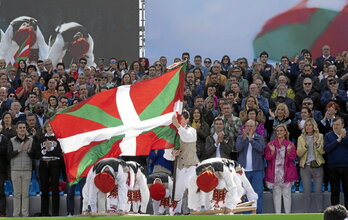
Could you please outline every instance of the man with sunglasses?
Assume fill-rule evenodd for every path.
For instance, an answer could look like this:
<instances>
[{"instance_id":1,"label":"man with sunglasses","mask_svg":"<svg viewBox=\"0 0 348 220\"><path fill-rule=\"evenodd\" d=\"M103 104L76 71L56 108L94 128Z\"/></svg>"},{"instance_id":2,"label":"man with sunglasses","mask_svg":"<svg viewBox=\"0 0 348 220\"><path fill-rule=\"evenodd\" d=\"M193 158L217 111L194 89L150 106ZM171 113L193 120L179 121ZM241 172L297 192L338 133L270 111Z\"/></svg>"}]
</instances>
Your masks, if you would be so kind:
<instances>
[{"instance_id":1,"label":"man with sunglasses","mask_svg":"<svg viewBox=\"0 0 348 220\"><path fill-rule=\"evenodd\" d=\"M347 95L345 91L339 88L339 80L331 76L328 76L326 82L327 80L327 88L328 86L329 90L327 90L322 93L320 101L322 106L324 106L330 101L335 101L338 105L339 103L340 108L344 108L348 100Z\"/></svg>"},{"instance_id":2,"label":"man with sunglasses","mask_svg":"<svg viewBox=\"0 0 348 220\"><path fill-rule=\"evenodd\" d=\"M318 124L323 117L321 111L313 109L313 100L310 98L305 98L302 102L302 107L308 107L311 111L313 119L314 119ZM300 111L295 113L295 116L293 121L296 122L303 119L301 117L301 113Z\"/></svg>"},{"instance_id":3,"label":"man with sunglasses","mask_svg":"<svg viewBox=\"0 0 348 220\"><path fill-rule=\"evenodd\" d=\"M84 73L84 69L87 64L87 59L83 57L79 59L79 67L78 72L79 74L83 74Z\"/></svg>"},{"instance_id":4,"label":"man with sunglasses","mask_svg":"<svg viewBox=\"0 0 348 220\"><path fill-rule=\"evenodd\" d=\"M300 110L302 102L305 98L311 98L313 101L314 106L312 107L315 109L320 109L320 97L319 93L314 90L313 87L313 83L312 78L308 77L307 77L303 79L302 84L302 89L296 92L295 101L297 109L298 110Z\"/></svg>"}]
</instances>

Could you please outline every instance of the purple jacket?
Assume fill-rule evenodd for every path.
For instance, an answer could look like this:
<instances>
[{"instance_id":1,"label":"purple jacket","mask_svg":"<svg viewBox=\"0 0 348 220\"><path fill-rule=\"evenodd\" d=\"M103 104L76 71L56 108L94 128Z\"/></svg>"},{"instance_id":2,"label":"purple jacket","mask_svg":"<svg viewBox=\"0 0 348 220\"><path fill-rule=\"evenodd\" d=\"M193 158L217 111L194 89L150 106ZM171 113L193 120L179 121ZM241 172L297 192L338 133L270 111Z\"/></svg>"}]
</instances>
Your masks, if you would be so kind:
<instances>
[{"instance_id":1,"label":"purple jacket","mask_svg":"<svg viewBox=\"0 0 348 220\"><path fill-rule=\"evenodd\" d=\"M280 144L277 139L272 140L274 141L269 142L265 148L265 158L268 162L268 166L266 167L265 174L265 181L272 183L274 183L275 172L275 168L276 152L283 144L286 147L290 145L294 146L290 149L290 153L286 150L285 154L284 169L284 182L292 182L296 180L298 180L298 176L296 168L293 160L296 158L296 148L292 142L288 140L284 139ZM272 155L271 153L270 144L275 146L275 151Z\"/></svg>"}]
</instances>

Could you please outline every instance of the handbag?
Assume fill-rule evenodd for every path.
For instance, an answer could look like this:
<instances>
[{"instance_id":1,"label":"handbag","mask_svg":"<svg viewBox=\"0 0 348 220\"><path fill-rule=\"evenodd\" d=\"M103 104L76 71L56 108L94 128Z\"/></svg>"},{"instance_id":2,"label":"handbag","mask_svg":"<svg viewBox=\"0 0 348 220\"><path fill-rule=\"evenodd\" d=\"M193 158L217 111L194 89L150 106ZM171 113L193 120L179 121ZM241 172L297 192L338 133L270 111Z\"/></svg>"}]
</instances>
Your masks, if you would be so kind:
<instances>
[{"instance_id":1,"label":"handbag","mask_svg":"<svg viewBox=\"0 0 348 220\"><path fill-rule=\"evenodd\" d=\"M320 166L317 162L316 160L312 160L311 162L310 160L310 167L313 168L319 168Z\"/></svg>"}]
</instances>

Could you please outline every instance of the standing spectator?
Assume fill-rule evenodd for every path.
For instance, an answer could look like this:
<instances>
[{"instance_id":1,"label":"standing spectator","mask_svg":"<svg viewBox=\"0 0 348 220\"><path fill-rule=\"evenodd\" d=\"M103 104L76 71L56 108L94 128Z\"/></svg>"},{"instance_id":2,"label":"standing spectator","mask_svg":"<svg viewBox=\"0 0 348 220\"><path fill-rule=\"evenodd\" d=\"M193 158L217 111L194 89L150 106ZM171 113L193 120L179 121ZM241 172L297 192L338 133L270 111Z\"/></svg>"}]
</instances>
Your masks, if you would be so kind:
<instances>
[{"instance_id":1,"label":"standing spectator","mask_svg":"<svg viewBox=\"0 0 348 220\"><path fill-rule=\"evenodd\" d=\"M296 106L299 111L301 104L305 98L311 98L314 104L313 109L320 109L320 94L313 89L313 80L310 78L307 77L303 79L302 89L299 90L301 91L296 92L295 100Z\"/></svg>"},{"instance_id":2,"label":"standing spectator","mask_svg":"<svg viewBox=\"0 0 348 220\"><path fill-rule=\"evenodd\" d=\"M11 177L12 181L14 194L13 201L13 217L29 217L29 188L32 170L32 159L31 161L32 153L32 145L33 139L27 136L27 126L25 122L19 121L16 125L16 136L10 139L7 152L10 160L11 173Z\"/></svg>"},{"instance_id":3,"label":"standing spectator","mask_svg":"<svg viewBox=\"0 0 348 220\"><path fill-rule=\"evenodd\" d=\"M45 111L45 113L46 117L50 118L51 117L56 114L56 113L58 106L58 98L55 96L50 96L48 99L48 105Z\"/></svg>"},{"instance_id":4,"label":"standing spectator","mask_svg":"<svg viewBox=\"0 0 348 220\"><path fill-rule=\"evenodd\" d=\"M258 86L255 84L253 83L249 85L249 96L253 96L257 98L259 107L263 112L266 117L268 115L269 107L269 103L268 99L260 95L260 90ZM242 108L243 110L245 105L246 99L246 98L243 98L242 103Z\"/></svg>"},{"instance_id":5,"label":"standing spectator","mask_svg":"<svg viewBox=\"0 0 348 220\"><path fill-rule=\"evenodd\" d=\"M323 69L324 65L325 62L330 61L328 62L333 62L335 61L335 57L331 56L330 51L331 53L330 46L328 45L324 45L322 48L322 56L316 58L315 63L317 66L317 70L320 71Z\"/></svg>"},{"instance_id":6,"label":"standing spectator","mask_svg":"<svg viewBox=\"0 0 348 220\"><path fill-rule=\"evenodd\" d=\"M251 120L246 122L246 127L244 130L243 134L238 136L236 144L237 149L238 153L238 157L237 161L244 167L245 173L247 178L251 184L254 190L258 195L257 206L257 210L255 211L259 214L262 213L263 199L263 189L264 167L264 161L263 157L265 144L264 141L264 137L261 136L255 133L256 129L256 122Z\"/></svg>"},{"instance_id":7,"label":"standing spectator","mask_svg":"<svg viewBox=\"0 0 348 220\"><path fill-rule=\"evenodd\" d=\"M273 140L276 136L275 128L279 125L282 124L286 126L287 126L288 130L292 130L288 128L292 128L291 120L289 117L290 112L289 111L287 105L286 105L283 103L279 103L274 113L270 111L270 116L267 127L267 130L269 134L269 140Z\"/></svg>"},{"instance_id":8,"label":"standing spectator","mask_svg":"<svg viewBox=\"0 0 348 220\"><path fill-rule=\"evenodd\" d=\"M237 158L237 153L236 144L235 142L239 134L242 123L240 119L240 118L234 116L233 113L233 109L231 104L225 101L222 105L222 111L223 115L221 118L223 119L224 123L224 130L225 138L229 138L229 144L231 144L232 148L232 158L230 159L236 160ZM212 134L214 131L214 127L211 132Z\"/></svg>"},{"instance_id":9,"label":"standing spectator","mask_svg":"<svg viewBox=\"0 0 348 220\"><path fill-rule=\"evenodd\" d=\"M198 107L194 107L191 111L191 115L189 125L197 130L197 143L196 147L197 151L197 155L201 162L204 159L205 155L205 146L206 138L210 133L210 127L205 121L203 118L203 114L201 109Z\"/></svg>"},{"instance_id":10,"label":"standing spectator","mask_svg":"<svg viewBox=\"0 0 348 220\"><path fill-rule=\"evenodd\" d=\"M45 101L49 101L48 100L50 96L54 96L58 97L58 93L56 87L57 89L57 83L54 79L50 79L48 82L48 88L47 90L42 92L42 97Z\"/></svg>"},{"instance_id":11,"label":"standing spectator","mask_svg":"<svg viewBox=\"0 0 348 220\"><path fill-rule=\"evenodd\" d=\"M59 179L61 171L62 150L58 141L56 138L48 121L46 121L43 127L45 132L43 136L34 139L33 151L34 151L36 159L40 159L39 170L40 188L42 193L41 198L41 212L42 216L50 216L49 212L49 208L50 188L52 192L52 216L59 216L59 202L60 198L59 191Z\"/></svg>"},{"instance_id":12,"label":"standing spectator","mask_svg":"<svg viewBox=\"0 0 348 220\"><path fill-rule=\"evenodd\" d=\"M294 183L298 178L296 168L293 161L296 157L296 148L293 143L289 139L289 133L285 124L280 124L275 128L276 132L276 135L275 139L268 143L265 149L265 158L268 162L268 165L266 169L265 180L268 188L273 189L273 200L275 211L277 214L281 213L281 198L283 198L285 213L291 213L291 188Z\"/></svg>"},{"instance_id":13,"label":"standing spectator","mask_svg":"<svg viewBox=\"0 0 348 220\"><path fill-rule=\"evenodd\" d=\"M259 107L257 98L253 96L249 96L244 99L246 99L245 104L243 109L245 110L240 111L239 116L243 124L248 120L247 117L247 113L249 109L256 109L258 113L257 115L257 119L256 121L263 123L265 123L266 119L264 115L262 110Z\"/></svg>"},{"instance_id":14,"label":"standing spectator","mask_svg":"<svg viewBox=\"0 0 348 220\"><path fill-rule=\"evenodd\" d=\"M6 112L2 115L1 126L1 133L5 135L6 136L8 140L16 135L16 132L14 128L13 120L12 116L10 112Z\"/></svg>"},{"instance_id":15,"label":"standing spectator","mask_svg":"<svg viewBox=\"0 0 348 220\"><path fill-rule=\"evenodd\" d=\"M232 141L228 135L225 135L224 130L224 121L220 118L216 118L214 121L214 133L206 138L205 148L206 154L206 159L211 158L222 158L231 159L232 148L232 144L235 140Z\"/></svg>"},{"instance_id":16,"label":"standing spectator","mask_svg":"<svg viewBox=\"0 0 348 220\"><path fill-rule=\"evenodd\" d=\"M324 144L323 136L320 132L314 119L310 118L305 121L303 130L302 135L298 138L297 147L297 155L300 159L299 166L301 167L300 171L301 179L303 183L304 190L303 197L304 212L309 212L310 199L312 180L314 184L316 211L321 212L322 208L323 197L322 193L323 173L323 169L322 164L325 163L324 159L322 155L325 153L323 148Z\"/></svg>"},{"instance_id":17,"label":"standing spectator","mask_svg":"<svg viewBox=\"0 0 348 220\"><path fill-rule=\"evenodd\" d=\"M247 120L245 121L252 120L257 122L257 127L255 133L256 133L261 136L265 138L266 141L267 135L267 131L266 133L265 125L262 121L258 121L258 116L259 112L258 110L254 108L251 108L247 110ZM241 132L239 133L243 134L245 129L246 129L246 123L244 123L241 128Z\"/></svg>"},{"instance_id":18,"label":"standing spectator","mask_svg":"<svg viewBox=\"0 0 348 220\"><path fill-rule=\"evenodd\" d=\"M7 178L7 169L8 165L7 160L8 162L7 156L8 140L6 136L4 134L0 133L0 217L6 217L6 197L4 191L4 183Z\"/></svg>"},{"instance_id":19,"label":"standing spectator","mask_svg":"<svg viewBox=\"0 0 348 220\"><path fill-rule=\"evenodd\" d=\"M324 149L327 154L327 158L328 170L331 188L331 205L335 205L339 204L340 190L340 185L342 182L342 187L344 195L344 204L347 209L348 205L348 157L347 159L348 151L348 142L347 129L344 128L344 121L341 117L337 117L333 119L333 130L325 135L325 142Z\"/></svg>"}]
</instances>

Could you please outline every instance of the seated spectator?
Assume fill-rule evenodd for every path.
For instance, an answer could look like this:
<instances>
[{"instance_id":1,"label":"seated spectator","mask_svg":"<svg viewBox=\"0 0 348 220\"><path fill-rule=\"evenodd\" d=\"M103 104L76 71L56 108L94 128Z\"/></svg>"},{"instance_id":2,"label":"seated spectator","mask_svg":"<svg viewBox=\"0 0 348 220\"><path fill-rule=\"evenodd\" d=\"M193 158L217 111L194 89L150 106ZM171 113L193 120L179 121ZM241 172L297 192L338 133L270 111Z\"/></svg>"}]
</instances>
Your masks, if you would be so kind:
<instances>
[{"instance_id":1,"label":"seated spectator","mask_svg":"<svg viewBox=\"0 0 348 220\"><path fill-rule=\"evenodd\" d=\"M256 122L257 121L261 123L265 123L266 119L262 111L259 107L257 98L253 96L249 96L245 98L246 100L243 110L241 110L239 114L239 118L240 118L243 124L248 120L248 118L247 111L250 109L256 109L258 113Z\"/></svg>"},{"instance_id":2,"label":"seated spectator","mask_svg":"<svg viewBox=\"0 0 348 220\"><path fill-rule=\"evenodd\" d=\"M203 114L200 108L196 107L194 107L191 111L191 115L189 123L190 126L196 129L197 133L197 141L196 143L197 155L200 161L202 161L205 157L205 141L206 137L210 134L210 126L205 122L203 118Z\"/></svg>"},{"instance_id":3,"label":"seated spectator","mask_svg":"<svg viewBox=\"0 0 348 220\"><path fill-rule=\"evenodd\" d=\"M257 122L257 126L255 132L257 134L265 138L266 140L267 136L267 132L266 131L264 122L257 121L259 112L258 110L254 108L251 108L247 110L247 121L252 120ZM240 134L243 134L245 127L246 129L246 124L244 123L241 128L241 130Z\"/></svg>"},{"instance_id":4,"label":"seated spectator","mask_svg":"<svg viewBox=\"0 0 348 220\"><path fill-rule=\"evenodd\" d=\"M284 208L286 214L291 213L291 188L295 181L298 180L298 176L294 162L294 160L296 157L296 148L293 143L289 139L289 133L287 128L285 124L280 124L275 127L276 134L274 139L266 145L265 150L265 158L267 161L268 166L266 167L265 174L265 181L268 188L273 189L273 202L276 214L281 214L281 206L282 202L281 199L283 196Z\"/></svg>"},{"instance_id":5,"label":"seated spectator","mask_svg":"<svg viewBox=\"0 0 348 220\"><path fill-rule=\"evenodd\" d=\"M291 70L292 63L291 63L290 59L286 56L282 56L281 59L281 63L276 65L275 71L273 73L270 78L270 82L269 83L271 87L271 88L275 88L277 84L278 83L285 83L283 82L279 82L279 77L282 75L286 76L288 78L292 77ZM290 81L291 80L287 79L288 82L285 84L288 84L290 87ZM278 82L277 81L278 78Z\"/></svg>"}]
</instances>

